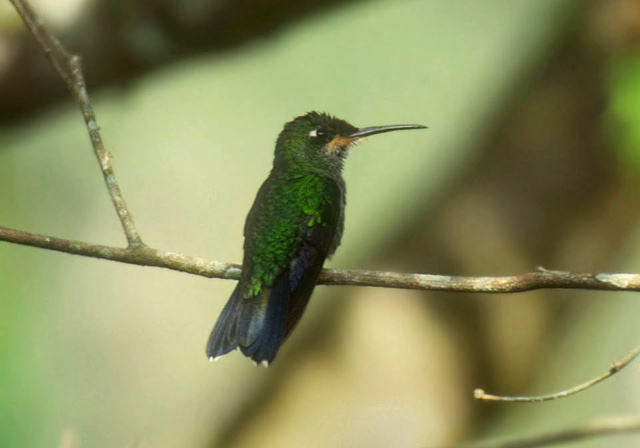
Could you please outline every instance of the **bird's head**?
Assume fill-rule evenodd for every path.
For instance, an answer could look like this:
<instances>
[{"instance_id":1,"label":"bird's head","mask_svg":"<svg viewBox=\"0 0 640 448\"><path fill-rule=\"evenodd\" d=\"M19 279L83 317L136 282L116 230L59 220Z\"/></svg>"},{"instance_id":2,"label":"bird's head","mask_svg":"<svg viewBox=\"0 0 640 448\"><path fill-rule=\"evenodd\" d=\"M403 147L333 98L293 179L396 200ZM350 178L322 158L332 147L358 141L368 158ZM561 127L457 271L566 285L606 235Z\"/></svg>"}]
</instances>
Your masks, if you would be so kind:
<instances>
[{"instance_id":1,"label":"bird's head","mask_svg":"<svg viewBox=\"0 0 640 448\"><path fill-rule=\"evenodd\" d=\"M417 129L426 128L421 125L397 125L357 128L344 120L322 113L310 112L285 124L284 129L280 134L276 143L275 164L283 163L302 164L322 170L341 170L343 161L347 154L348 149L363 141L367 136L396 130Z\"/></svg>"}]
</instances>

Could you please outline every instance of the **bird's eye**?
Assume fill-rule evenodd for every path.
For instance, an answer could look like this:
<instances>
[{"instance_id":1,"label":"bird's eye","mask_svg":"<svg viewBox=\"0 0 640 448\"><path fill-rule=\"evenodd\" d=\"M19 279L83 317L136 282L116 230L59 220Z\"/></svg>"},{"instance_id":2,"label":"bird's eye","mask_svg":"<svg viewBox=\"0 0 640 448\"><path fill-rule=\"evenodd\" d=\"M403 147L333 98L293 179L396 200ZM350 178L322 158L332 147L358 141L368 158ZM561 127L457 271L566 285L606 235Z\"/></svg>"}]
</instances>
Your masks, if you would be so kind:
<instances>
[{"instance_id":1,"label":"bird's eye","mask_svg":"<svg viewBox=\"0 0 640 448\"><path fill-rule=\"evenodd\" d=\"M315 129L309 132L309 136L314 137L321 137L325 135L324 131L323 131L319 129Z\"/></svg>"}]
</instances>

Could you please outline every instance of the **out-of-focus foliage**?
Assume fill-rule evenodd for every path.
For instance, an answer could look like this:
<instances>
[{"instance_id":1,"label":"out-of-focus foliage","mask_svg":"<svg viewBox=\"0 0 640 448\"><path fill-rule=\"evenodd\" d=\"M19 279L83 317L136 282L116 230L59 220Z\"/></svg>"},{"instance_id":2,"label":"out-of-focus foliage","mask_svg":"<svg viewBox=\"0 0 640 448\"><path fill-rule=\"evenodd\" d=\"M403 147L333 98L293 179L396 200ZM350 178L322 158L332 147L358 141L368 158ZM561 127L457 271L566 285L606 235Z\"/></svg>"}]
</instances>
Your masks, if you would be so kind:
<instances>
[{"instance_id":1,"label":"out-of-focus foliage","mask_svg":"<svg viewBox=\"0 0 640 448\"><path fill-rule=\"evenodd\" d=\"M622 159L621 165L631 170L634 177L640 172L640 55L633 54L626 56L622 56L612 64L611 75L609 82L610 88L609 131L611 139L618 145Z\"/></svg>"}]
</instances>

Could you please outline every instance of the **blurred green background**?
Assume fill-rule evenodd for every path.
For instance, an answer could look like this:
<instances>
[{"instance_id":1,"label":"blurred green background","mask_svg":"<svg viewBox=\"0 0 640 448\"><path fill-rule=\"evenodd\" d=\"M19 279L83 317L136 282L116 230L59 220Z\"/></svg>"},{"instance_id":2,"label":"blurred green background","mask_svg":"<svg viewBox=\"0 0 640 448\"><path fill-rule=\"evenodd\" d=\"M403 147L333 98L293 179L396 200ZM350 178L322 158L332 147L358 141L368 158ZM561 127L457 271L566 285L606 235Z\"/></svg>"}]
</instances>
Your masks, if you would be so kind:
<instances>
[{"instance_id":1,"label":"blurred green background","mask_svg":"<svg viewBox=\"0 0 640 448\"><path fill-rule=\"evenodd\" d=\"M345 167L348 195L346 230L341 248L329 267L467 275L504 275L544 268L596 272L640 272L640 118L640 0L323 1L193 0L114 1L42 0L33 2L71 50L82 55L97 116L121 186L144 240L153 247L223 261L240 262L244 219L257 190L270 168L275 138L285 122L310 110L327 111L360 126L418 122L429 126L428 131L382 135L354 149ZM598 374L640 342L638 295L606 292L542 291L502 296L449 294L348 287L319 287L302 322L269 369L257 368L236 352L211 365L204 355L205 340L235 283L67 255L2 243L0 247L0 446L127 447L436 447L488 438L530 435L576 425L591 417L640 411L640 366L634 364L614 378L582 394L556 402L523 405L477 403L471 396L476 386L501 395L544 393L568 387ZM110 245L125 245L78 111L7 1L0 10L0 225L41 234ZM579 447L638 446L639 435L571 444Z\"/></svg>"}]
</instances>

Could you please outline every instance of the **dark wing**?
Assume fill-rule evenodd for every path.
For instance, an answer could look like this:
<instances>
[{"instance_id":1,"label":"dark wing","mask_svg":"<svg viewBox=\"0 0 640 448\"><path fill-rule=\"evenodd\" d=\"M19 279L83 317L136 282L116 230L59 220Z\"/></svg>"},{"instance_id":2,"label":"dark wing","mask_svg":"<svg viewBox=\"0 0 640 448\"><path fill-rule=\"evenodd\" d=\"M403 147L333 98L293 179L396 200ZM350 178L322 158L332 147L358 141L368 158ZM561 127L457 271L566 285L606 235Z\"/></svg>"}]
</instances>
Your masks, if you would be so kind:
<instances>
[{"instance_id":1,"label":"dark wing","mask_svg":"<svg viewBox=\"0 0 640 448\"><path fill-rule=\"evenodd\" d=\"M305 229L298 255L291 263L288 274L288 278L290 289L290 294L285 323L284 340L288 337L299 321L308 303L325 260L330 254L338 229L342 227L342 193L334 181L327 178L324 182L324 187L333 200L323 205L321 223L316 223Z\"/></svg>"}]
</instances>

